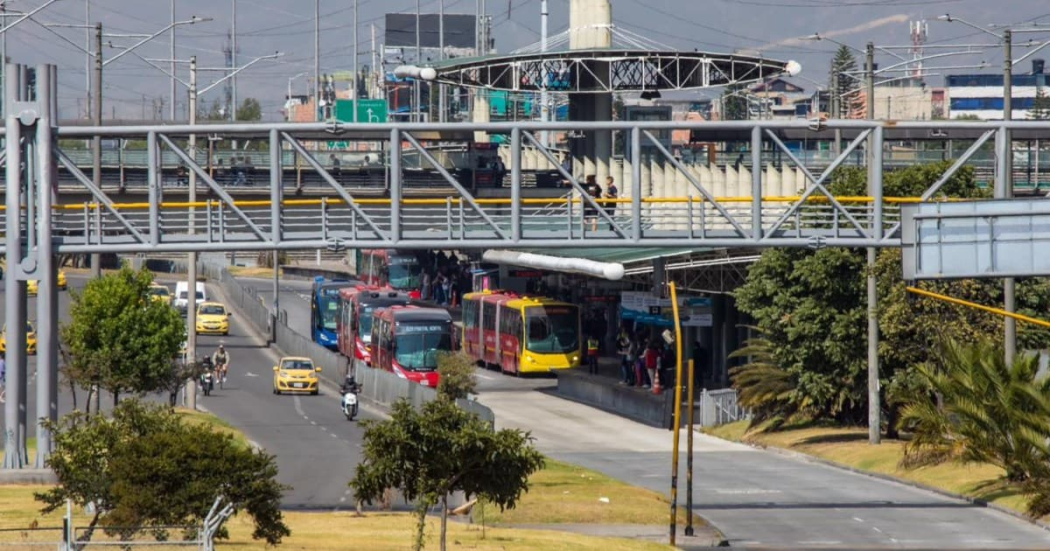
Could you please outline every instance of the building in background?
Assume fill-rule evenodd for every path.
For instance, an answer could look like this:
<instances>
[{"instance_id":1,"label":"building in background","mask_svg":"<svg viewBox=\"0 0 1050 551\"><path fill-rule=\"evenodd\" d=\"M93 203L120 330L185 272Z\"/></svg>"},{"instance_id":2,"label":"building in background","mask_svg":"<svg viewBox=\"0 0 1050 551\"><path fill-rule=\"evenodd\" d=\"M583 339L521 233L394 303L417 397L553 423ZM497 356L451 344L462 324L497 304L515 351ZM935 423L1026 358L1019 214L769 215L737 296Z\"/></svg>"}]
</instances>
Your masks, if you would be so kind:
<instances>
[{"instance_id":1,"label":"building in background","mask_svg":"<svg viewBox=\"0 0 1050 551\"><path fill-rule=\"evenodd\" d=\"M1001 120L1004 103L1003 75L999 74L966 74L946 76L946 102L948 107L946 117L951 119L964 118L976 118L982 120ZM1031 73L1026 75L1014 75L1012 81L1012 118L1016 120L1026 119L1034 104L1038 91L1045 90L1046 84L1045 64L1043 59L1034 59L1032 63Z\"/></svg>"}]
</instances>

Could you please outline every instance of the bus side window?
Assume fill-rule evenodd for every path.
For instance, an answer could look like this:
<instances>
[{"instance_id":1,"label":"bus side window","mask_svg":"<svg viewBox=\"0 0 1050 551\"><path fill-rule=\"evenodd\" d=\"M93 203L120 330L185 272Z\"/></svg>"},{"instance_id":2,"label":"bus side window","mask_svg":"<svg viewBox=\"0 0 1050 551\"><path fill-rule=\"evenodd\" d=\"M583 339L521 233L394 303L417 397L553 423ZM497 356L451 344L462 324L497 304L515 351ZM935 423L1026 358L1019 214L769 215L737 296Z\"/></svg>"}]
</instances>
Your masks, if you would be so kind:
<instances>
[{"instance_id":1,"label":"bus side window","mask_svg":"<svg viewBox=\"0 0 1050 551\"><path fill-rule=\"evenodd\" d=\"M357 319L356 319L354 303L352 301L347 303L347 308L349 325L351 330L356 331L357 329Z\"/></svg>"}]
</instances>

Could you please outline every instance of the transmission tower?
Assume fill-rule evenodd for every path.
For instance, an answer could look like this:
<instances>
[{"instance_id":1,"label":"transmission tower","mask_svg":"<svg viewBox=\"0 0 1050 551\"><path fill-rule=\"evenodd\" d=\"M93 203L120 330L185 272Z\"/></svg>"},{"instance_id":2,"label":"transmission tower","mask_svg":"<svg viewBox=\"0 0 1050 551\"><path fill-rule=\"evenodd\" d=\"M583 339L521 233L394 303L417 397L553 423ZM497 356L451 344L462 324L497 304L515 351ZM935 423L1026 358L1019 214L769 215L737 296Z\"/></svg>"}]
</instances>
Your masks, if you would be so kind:
<instances>
[{"instance_id":1,"label":"transmission tower","mask_svg":"<svg viewBox=\"0 0 1050 551\"><path fill-rule=\"evenodd\" d=\"M910 22L910 31L912 43L911 52L915 61L912 72L914 78L921 78L923 70L923 62L918 60L924 56L924 47L927 41L928 35L928 26L925 20Z\"/></svg>"}]
</instances>

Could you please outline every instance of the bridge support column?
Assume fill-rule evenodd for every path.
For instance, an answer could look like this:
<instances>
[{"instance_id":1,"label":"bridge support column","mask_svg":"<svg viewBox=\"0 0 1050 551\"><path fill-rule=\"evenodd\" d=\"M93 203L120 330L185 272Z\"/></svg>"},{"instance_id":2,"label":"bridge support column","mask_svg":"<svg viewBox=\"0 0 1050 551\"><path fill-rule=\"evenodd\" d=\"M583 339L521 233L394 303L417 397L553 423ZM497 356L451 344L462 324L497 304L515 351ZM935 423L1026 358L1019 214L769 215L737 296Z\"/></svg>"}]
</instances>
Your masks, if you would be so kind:
<instances>
[{"instance_id":1,"label":"bridge support column","mask_svg":"<svg viewBox=\"0 0 1050 551\"><path fill-rule=\"evenodd\" d=\"M6 132L6 187L5 194L6 208L5 229L6 233L5 318L8 327L6 343L6 368L3 469L21 469L27 462L26 439L27 388L26 313L26 272L23 268L23 252L24 231L33 231L33 209L26 209L27 222L24 229L20 217L9 214L22 212L23 199L31 203L34 198L23 194L23 186L31 188L29 180L35 159L23 156L23 152L29 149L32 132L30 124L26 124L20 117L24 110L29 119L34 108L40 114L39 106L28 102L29 98L25 66L10 64L5 67L5 74L20 76L5 80ZM28 264L30 271L36 270L31 258ZM25 178L21 169L24 161L26 169ZM26 141L24 148L22 143L23 137Z\"/></svg>"},{"instance_id":2,"label":"bridge support column","mask_svg":"<svg viewBox=\"0 0 1050 551\"><path fill-rule=\"evenodd\" d=\"M57 188L57 176L54 163L55 127L57 111L52 100L57 101L57 75L54 66L39 66L37 70L38 97L44 97L43 91L47 90L47 97L39 103L44 108L37 126L35 151L38 169L37 198L37 272L38 276L37 323L38 351L36 377L36 401L37 449L34 466L39 469L46 468L45 462L51 453L53 444L52 435L42 422L57 420L58 332L58 300L57 275L52 238L52 190ZM26 196L27 202L35 199L30 196Z\"/></svg>"}]
</instances>

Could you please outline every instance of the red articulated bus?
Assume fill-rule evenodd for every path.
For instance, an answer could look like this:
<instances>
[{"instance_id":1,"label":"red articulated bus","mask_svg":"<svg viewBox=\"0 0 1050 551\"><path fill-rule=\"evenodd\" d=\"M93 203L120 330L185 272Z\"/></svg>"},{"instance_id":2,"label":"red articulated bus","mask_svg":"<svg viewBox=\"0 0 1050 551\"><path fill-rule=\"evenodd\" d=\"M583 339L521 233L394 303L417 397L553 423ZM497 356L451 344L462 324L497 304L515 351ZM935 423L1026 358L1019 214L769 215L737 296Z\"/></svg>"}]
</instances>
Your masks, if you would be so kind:
<instances>
[{"instance_id":1,"label":"red articulated bus","mask_svg":"<svg viewBox=\"0 0 1050 551\"><path fill-rule=\"evenodd\" d=\"M373 315L377 309L393 306L403 306L409 304L410 298L408 294L400 292L380 289L373 286L359 285L353 288L341 289L340 294L340 313L337 325L339 351L350 359L354 368L371 365L371 353L370 349Z\"/></svg>"},{"instance_id":2,"label":"red articulated bus","mask_svg":"<svg viewBox=\"0 0 1050 551\"><path fill-rule=\"evenodd\" d=\"M436 308L422 308L414 306L394 306L377 310L373 315L371 348L372 354L372 367L392 372L398 376L426 386L437 387L439 380L437 369L438 355L443 352L451 352L453 348L451 315L445 310Z\"/></svg>"},{"instance_id":3,"label":"red articulated bus","mask_svg":"<svg viewBox=\"0 0 1050 551\"><path fill-rule=\"evenodd\" d=\"M417 257L413 254L390 249L358 249L356 260L358 278L366 284L382 288L386 288L407 293L414 299L419 299L421 295L420 290L422 278L422 267Z\"/></svg>"}]
</instances>

